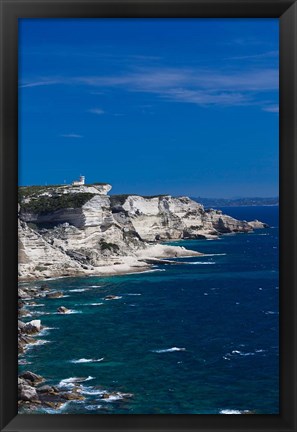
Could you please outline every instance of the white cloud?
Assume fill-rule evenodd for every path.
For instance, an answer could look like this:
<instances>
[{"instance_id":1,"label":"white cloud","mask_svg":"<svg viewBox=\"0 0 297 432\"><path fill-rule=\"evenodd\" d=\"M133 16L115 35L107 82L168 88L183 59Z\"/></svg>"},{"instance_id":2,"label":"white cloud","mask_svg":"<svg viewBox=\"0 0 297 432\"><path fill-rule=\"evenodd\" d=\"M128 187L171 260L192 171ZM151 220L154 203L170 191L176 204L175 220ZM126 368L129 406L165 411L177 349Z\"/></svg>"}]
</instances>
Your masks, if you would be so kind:
<instances>
[{"instance_id":1,"label":"white cloud","mask_svg":"<svg viewBox=\"0 0 297 432\"><path fill-rule=\"evenodd\" d=\"M59 136L66 138L83 138L83 136L79 134L71 133L67 134L62 134Z\"/></svg>"},{"instance_id":2,"label":"white cloud","mask_svg":"<svg viewBox=\"0 0 297 432\"><path fill-rule=\"evenodd\" d=\"M92 108L94 109L89 109L88 112L98 115L106 114L105 113L105 111L99 108Z\"/></svg>"},{"instance_id":3,"label":"white cloud","mask_svg":"<svg viewBox=\"0 0 297 432\"><path fill-rule=\"evenodd\" d=\"M269 51L257 54L251 55L239 56L229 57L226 59L236 60L255 59L262 59L273 58L277 58L279 54L279 51L273 50L275 51Z\"/></svg>"},{"instance_id":4,"label":"white cloud","mask_svg":"<svg viewBox=\"0 0 297 432\"><path fill-rule=\"evenodd\" d=\"M277 105L270 105L263 107L262 110L268 112L275 113L279 113L279 106Z\"/></svg>"},{"instance_id":5,"label":"white cloud","mask_svg":"<svg viewBox=\"0 0 297 432\"><path fill-rule=\"evenodd\" d=\"M277 91L279 86L279 76L277 68L253 68L249 70L215 70L207 68L203 69L196 68L162 68L147 68L137 69L131 72L110 76L99 75L93 76L83 76L64 78L57 78L51 81L47 79L25 84L27 87L31 86L56 84L75 85L84 85L100 89L105 88L115 88L131 92L142 92L154 94L173 101L201 105L259 105L259 96L265 92ZM95 108L88 111L100 115L105 112L99 108Z\"/></svg>"},{"instance_id":6,"label":"white cloud","mask_svg":"<svg viewBox=\"0 0 297 432\"><path fill-rule=\"evenodd\" d=\"M34 87L47 86L59 84L61 83L61 80L59 78L58 80L56 79L51 80L41 79L41 80L30 82L24 83L19 85L19 88L30 88Z\"/></svg>"}]
</instances>

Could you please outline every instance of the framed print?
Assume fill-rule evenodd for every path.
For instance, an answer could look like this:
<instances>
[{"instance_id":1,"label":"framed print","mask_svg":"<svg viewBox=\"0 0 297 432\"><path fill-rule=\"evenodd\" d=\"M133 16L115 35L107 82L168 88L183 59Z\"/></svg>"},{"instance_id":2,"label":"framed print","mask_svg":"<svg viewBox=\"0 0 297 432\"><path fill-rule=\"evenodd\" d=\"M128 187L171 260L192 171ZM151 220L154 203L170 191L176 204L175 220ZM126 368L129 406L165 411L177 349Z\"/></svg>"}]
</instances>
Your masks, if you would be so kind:
<instances>
[{"instance_id":1,"label":"framed print","mask_svg":"<svg viewBox=\"0 0 297 432\"><path fill-rule=\"evenodd\" d=\"M296 215L296 27L297 7L294 1L181 2L25 1L1 1L1 431L42 430L148 430L255 430L296 431Z\"/></svg>"}]
</instances>

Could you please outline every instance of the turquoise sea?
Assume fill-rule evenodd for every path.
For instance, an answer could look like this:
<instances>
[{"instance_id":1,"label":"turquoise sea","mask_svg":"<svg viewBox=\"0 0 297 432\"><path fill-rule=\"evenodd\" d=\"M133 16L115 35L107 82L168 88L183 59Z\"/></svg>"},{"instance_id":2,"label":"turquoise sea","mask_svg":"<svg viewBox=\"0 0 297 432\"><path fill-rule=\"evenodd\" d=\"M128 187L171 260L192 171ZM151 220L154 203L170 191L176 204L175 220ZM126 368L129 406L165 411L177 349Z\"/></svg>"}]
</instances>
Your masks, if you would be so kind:
<instances>
[{"instance_id":1,"label":"turquoise sea","mask_svg":"<svg viewBox=\"0 0 297 432\"><path fill-rule=\"evenodd\" d=\"M46 281L49 286L63 292L65 297L58 299L41 299L36 301L38 305L30 308L33 315L25 320L40 319L47 328L39 337L44 343L29 348L24 358L27 363L20 366L20 370L30 370L45 377L48 384L70 387L72 377L85 377L82 387L86 400L68 402L57 413L98 414L204 414L239 413L247 410L259 414L277 414L279 410L279 376L278 303L279 293L278 270L278 207L223 208L224 212L240 219L252 220L256 218L269 224L270 228L247 234L225 235L217 240L193 240L173 243L206 253L203 257L176 259L181 265L160 265L145 273L108 277L68 278ZM124 399L120 396L104 400L101 395L106 390L133 394L132 398ZM66 315L55 313L61 304L74 312ZM116 300L104 300L110 294L118 296ZM33 282L32 286L38 286L45 282Z\"/></svg>"}]
</instances>

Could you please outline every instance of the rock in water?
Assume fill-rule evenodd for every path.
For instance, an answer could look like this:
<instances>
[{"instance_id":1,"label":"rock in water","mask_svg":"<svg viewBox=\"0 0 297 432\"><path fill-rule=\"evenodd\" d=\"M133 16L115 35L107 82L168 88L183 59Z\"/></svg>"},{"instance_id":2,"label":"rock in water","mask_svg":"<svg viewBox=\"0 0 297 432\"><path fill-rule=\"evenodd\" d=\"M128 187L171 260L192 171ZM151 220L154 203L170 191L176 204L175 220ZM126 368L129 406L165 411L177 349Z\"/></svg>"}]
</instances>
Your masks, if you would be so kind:
<instances>
[{"instance_id":1,"label":"rock in water","mask_svg":"<svg viewBox=\"0 0 297 432\"><path fill-rule=\"evenodd\" d=\"M57 308L57 311L60 313L68 313L70 310L63 306L61 306Z\"/></svg>"},{"instance_id":2,"label":"rock in water","mask_svg":"<svg viewBox=\"0 0 297 432\"><path fill-rule=\"evenodd\" d=\"M29 383L35 386L35 385L44 381L43 377L34 373L30 371L26 371L20 375L20 379L21 378L25 380L31 382Z\"/></svg>"},{"instance_id":3,"label":"rock in water","mask_svg":"<svg viewBox=\"0 0 297 432\"><path fill-rule=\"evenodd\" d=\"M58 291L54 292L53 292L46 294L47 299L48 298L59 298L63 297L63 293Z\"/></svg>"},{"instance_id":4,"label":"rock in water","mask_svg":"<svg viewBox=\"0 0 297 432\"><path fill-rule=\"evenodd\" d=\"M25 324L22 328L22 332L26 334L35 334L39 332L40 332L41 328L41 321L39 320L33 320Z\"/></svg>"},{"instance_id":5,"label":"rock in water","mask_svg":"<svg viewBox=\"0 0 297 432\"><path fill-rule=\"evenodd\" d=\"M32 402L34 401L38 401L39 399L36 389L30 385L21 383L21 384L18 385L18 399L24 401L28 401Z\"/></svg>"}]
</instances>

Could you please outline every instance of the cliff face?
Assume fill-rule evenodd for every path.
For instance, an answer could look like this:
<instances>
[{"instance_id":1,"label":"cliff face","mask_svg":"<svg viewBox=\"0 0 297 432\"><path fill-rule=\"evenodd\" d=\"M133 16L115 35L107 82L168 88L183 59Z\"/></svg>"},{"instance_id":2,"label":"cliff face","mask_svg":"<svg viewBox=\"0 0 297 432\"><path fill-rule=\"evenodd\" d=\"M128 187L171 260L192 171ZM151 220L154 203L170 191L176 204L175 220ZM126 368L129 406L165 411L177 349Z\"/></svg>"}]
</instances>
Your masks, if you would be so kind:
<instances>
[{"instance_id":1,"label":"cliff face","mask_svg":"<svg viewBox=\"0 0 297 432\"><path fill-rule=\"evenodd\" d=\"M142 239L149 241L179 239L213 238L223 233L238 232L248 232L253 230L252 225L244 221L239 221L216 210L206 211L202 205L186 197L175 198L170 196L163 196L151 198L147 198L139 196L128 196L121 207L126 216Z\"/></svg>"},{"instance_id":2,"label":"cliff face","mask_svg":"<svg viewBox=\"0 0 297 432\"><path fill-rule=\"evenodd\" d=\"M20 190L19 233L19 274L20 278L49 277L67 275L101 273L104 269L125 271L129 262L129 268L147 266L148 258L190 255L184 248L156 244L160 240L173 240L191 238L214 238L222 233L239 232L249 232L256 228L263 228L265 225L258 221L249 222L236 220L215 210L205 211L203 206L186 197L175 198L170 196L144 197L138 196L106 196L107 192L111 189L111 185L73 187L69 186L28 189Z\"/></svg>"}]
</instances>

